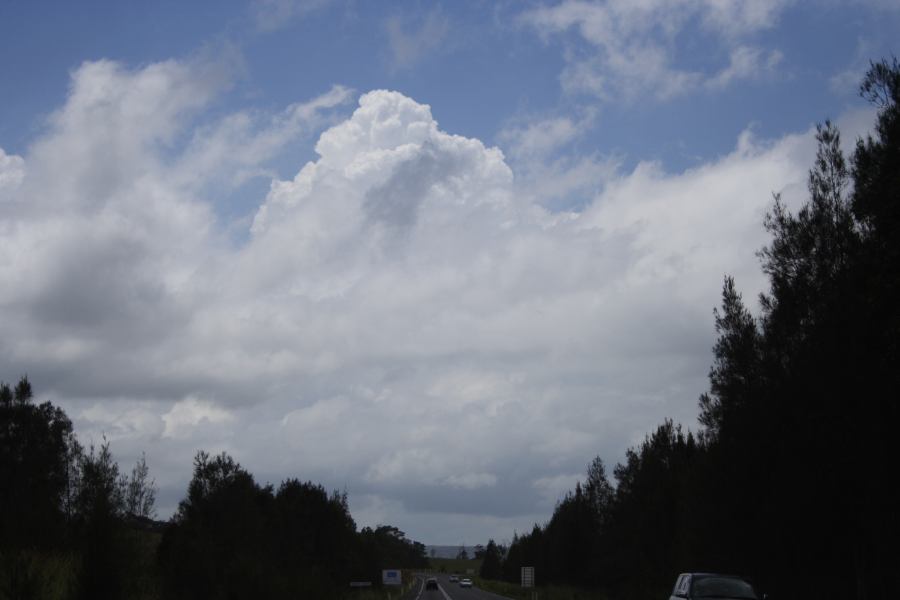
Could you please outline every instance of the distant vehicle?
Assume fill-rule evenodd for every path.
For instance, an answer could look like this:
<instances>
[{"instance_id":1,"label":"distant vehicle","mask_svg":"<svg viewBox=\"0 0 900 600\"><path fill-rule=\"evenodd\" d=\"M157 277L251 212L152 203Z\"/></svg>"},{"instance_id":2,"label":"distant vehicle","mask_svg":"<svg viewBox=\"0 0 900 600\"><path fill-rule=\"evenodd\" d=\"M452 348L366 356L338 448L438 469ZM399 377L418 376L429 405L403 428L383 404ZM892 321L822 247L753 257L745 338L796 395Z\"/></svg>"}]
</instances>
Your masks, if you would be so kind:
<instances>
[{"instance_id":1,"label":"distant vehicle","mask_svg":"<svg viewBox=\"0 0 900 600\"><path fill-rule=\"evenodd\" d=\"M451 576L450 574L449 581L452 582L458 582L459 579L457 575L453 574Z\"/></svg>"},{"instance_id":2,"label":"distant vehicle","mask_svg":"<svg viewBox=\"0 0 900 600\"><path fill-rule=\"evenodd\" d=\"M701 598L713 600L717 599L740 600L760 600L760 596L748 581L738 576L708 573L682 573L678 577L669 600L680 600L685 599L692 600Z\"/></svg>"},{"instance_id":3,"label":"distant vehicle","mask_svg":"<svg viewBox=\"0 0 900 600\"><path fill-rule=\"evenodd\" d=\"M471 588L472 586L472 580L468 578L464 578L459 581L459 586L462 587L466 587Z\"/></svg>"},{"instance_id":4,"label":"distant vehicle","mask_svg":"<svg viewBox=\"0 0 900 600\"><path fill-rule=\"evenodd\" d=\"M428 590L438 590L438 583L436 578L428 578L425 583L425 589Z\"/></svg>"}]
</instances>

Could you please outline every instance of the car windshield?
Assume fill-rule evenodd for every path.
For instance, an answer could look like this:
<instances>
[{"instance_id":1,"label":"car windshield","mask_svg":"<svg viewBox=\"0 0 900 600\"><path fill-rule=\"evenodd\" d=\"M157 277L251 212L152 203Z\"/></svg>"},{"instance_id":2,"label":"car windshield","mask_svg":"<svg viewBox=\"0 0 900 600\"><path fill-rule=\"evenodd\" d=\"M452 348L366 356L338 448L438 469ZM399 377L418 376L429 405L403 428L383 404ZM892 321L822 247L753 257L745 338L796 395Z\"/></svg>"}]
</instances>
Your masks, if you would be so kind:
<instances>
[{"instance_id":1,"label":"car windshield","mask_svg":"<svg viewBox=\"0 0 900 600\"><path fill-rule=\"evenodd\" d=\"M691 588L693 598L727 598L753 600L757 600L758 598L753 588L748 582L736 577L694 577Z\"/></svg>"}]
</instances>

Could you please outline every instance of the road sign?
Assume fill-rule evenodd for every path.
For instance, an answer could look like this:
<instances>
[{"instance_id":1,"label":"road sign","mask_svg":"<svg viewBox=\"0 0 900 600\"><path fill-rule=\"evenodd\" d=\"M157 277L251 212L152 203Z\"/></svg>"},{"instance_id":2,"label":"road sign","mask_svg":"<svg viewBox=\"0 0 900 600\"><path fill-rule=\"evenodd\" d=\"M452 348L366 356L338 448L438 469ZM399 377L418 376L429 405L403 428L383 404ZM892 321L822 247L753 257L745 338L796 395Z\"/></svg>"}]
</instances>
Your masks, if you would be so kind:
<instances>
[{"instance_id":1,"label":"road sign","mask_svg":"<svg viewBox=\"0 0 900 600\"><path fill-rule=\"evenodd\" d=\"M529 588L534 587L534 567L521 567L521 586L524 588Z\"/></svg>"},{"instance_id":2,"label":"road sign","mask_svg":"<svg viewBox=\"0 0 900 600\"><path fill-rule=\"evenodd\" d=\"M401 585L401 571L398 569L393 569L389 570L382 570L382 583L385 585Z\"/></svg>"}]
</instances>

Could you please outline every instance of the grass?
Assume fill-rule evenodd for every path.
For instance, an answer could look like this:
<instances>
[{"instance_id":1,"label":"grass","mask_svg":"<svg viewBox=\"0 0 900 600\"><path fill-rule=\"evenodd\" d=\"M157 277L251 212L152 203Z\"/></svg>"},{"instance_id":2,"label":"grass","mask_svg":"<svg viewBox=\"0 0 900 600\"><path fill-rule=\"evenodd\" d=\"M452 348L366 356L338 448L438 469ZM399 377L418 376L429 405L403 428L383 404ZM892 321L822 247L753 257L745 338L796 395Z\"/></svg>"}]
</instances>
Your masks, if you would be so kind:
<instances>
[{"instance_id":1,"label":"grass","mask_svg":"<svg viewBox=\"0 0 900 600\"><path fill-rule=\"evenodd\" d=\"M468 575L472 577L477 575L480 569L482 560L478 559L473 559L467 560L457 559L431 558L430 560L432 571L443 573L454 573L465 575L470 568L474 573Z\"/></svg>"},{"instance_id":2,"label":"grass","mask_svg":"<svg viewBox=\"0 0 900 600\"><path fill-rule=\"evenodd\" d=\"M77 558L70 553L45 553L33 550L21 550L5 554L0 552L0 598L8 598L6 593L10 588L24 594L24 596L52 600L63 600L68 597L74 586L79 564Z\"/></svg>"}]
</instances>

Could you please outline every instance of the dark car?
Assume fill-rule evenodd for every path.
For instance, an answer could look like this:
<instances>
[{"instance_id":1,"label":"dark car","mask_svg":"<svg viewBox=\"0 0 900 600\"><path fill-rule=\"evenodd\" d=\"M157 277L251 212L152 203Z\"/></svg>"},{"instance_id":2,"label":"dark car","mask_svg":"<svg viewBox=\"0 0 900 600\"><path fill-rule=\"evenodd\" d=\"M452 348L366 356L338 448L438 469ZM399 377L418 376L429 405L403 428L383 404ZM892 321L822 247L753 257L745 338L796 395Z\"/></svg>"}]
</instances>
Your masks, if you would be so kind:
<instances>
[{"instance_id":1,"label":"dark car","mask_svg":"<svg viewBox=\"0 0 900 600\"><path fill-rule=\"evenodd\" d=\"M438 583L436 578L428 578L425 583L425 589L428 590L438 590Z\"/></svg>"},{"instance_id":2,"label":"dark car","mask_svg":"<svg viewBox=\"0 0 900 600\"><path fill-rule=\"evenodd\" d=\"M756 591L750 582L739 576L708 573L684 573L679 575L669 600L706 598L712 600L718 599L739 600L760 600L761 596Z\"/></svg>"}]
</instances>

